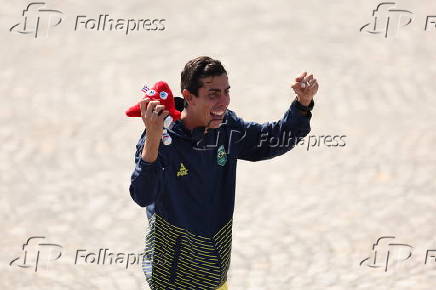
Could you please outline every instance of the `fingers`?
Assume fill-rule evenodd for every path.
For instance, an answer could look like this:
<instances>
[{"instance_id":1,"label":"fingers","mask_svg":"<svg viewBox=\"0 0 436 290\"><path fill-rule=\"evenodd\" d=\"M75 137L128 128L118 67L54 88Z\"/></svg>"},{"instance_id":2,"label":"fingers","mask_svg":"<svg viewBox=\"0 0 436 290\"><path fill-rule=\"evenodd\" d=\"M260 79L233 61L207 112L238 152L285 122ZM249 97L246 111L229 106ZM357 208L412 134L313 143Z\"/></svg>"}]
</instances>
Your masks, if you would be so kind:
<instances>
[{"instance_id":1,"label":"fingers","mask_svg":"<svg viewBox=\"0 0 436 290\"><path fill-rule=\"evenodd\" d=\"M306 78L301 81L303 82L300 82L300 86L303 90L304 89L310 86L311 84L312 78L313 80L313 76L312 74L310 75Z\"/></svg>"},{"instance_id":2,"label":"fingers","mask_svg":"<svg viewBox=\"0 0 436 290\"><path fill-rule=\"evenodd\" d=\"M294 83L291 87L297 96L298 99L303 101L304 103L306 99L312 99L315 94L317 93L318 89L319 86L316 78L314 78L313 74L308 75L307 72L305 72L296 78L296 83Z\"/></svg>"},{"instance_id":3,"label":"fingers","mask_svg":"<svg viewBox=\"0 0 436 290\"><path fill-rule=\"evenodd\" d=\"M144 98L144 99L140 101L140 106L141 114L144 115L145 115L145 110L146 112L147 105L150 100L149 98Z\"/></svg>"},{"instance_id":4,"label":"fingers","mask_svg":"<svg viewBox=\"0 0 436 290\"><path fill-rule=\"evenodd\" d=\"M160 104L156 106L155 107L153 111L153 115L161 116L159 115L161 115L161 110L162 112L165 108L165 106Z\"/></svg>"},{"instance_id":5,"label":"fingers","mask_svg":"<svg viewBox=\"0 0 436 290\"><path fill-rule=\"evenodd\" d=\"M293 89L298 88L302 89L300 90L305 90L309 88L314 87L316 83L317 85L317 81L313 76L313 74L312 74L307 77L299 79L301 81L297 81L297 83L292 86Z\"/></svg>"},{"instance_id":6,"label":"fingers","mask_svg":"<svg viewBox=\"0 0 436 290\"><path fill-rule=\"evenodd\" d=\"M300 76L295 79L296 83L291 87L294 88L299 87L300 89L304 89L311 85L311 84L313 81L313 74L311 74L308 76L307 77L307 72L303 72Z\"/></svg>"},{"instance_id":7,"label":"fingers","mask_svg":"<svg viewBox=\"0 0 436 290\"><path fill-rule=\"evenodd\" d=\"M318 90L319 85L318 84L316 81L316 80L317 79L313 79L315 80L312 84L311 87L310 87L314 95L315 94L316 94Z\"/></svg>"},{"instance_id":8,"label":"fingers","mask_svg":"<svg viewBox=\"0 0 436 290\"><path fill-rule=\"evenodd\" d=\"M312 89L313 88L316 86L318 86L317 79L312 77L312 78L307 80L308 87Z\"/></svg>"},{"instance_id":9,"label":"fingers","mask_svg":"<svg viewBox=\"0 0 436 290\"><path fill-rule=\"evenodd\" d=\"M162 110L164 111L160 114L159 118L163 120L169 115L169 111L167 110Z\"/></svg>"},{"instance_id":10,"label":"fingers","mask_svg":"<svg viewBox=\"0 0 436 290\"><path fill-rule=\"evenodd\" d=\"M295 85L292 87L294 91L297 95L301 95L303 92L303 91L299 86Z\"/></svg>"},{"instance_id":11,"label":"fingers","mask_svg":"<svg viewBox=\"0 0 436 290\"><path fill-rule=\"evenodd\" d=\"M298 76L295 80L296 82L300 82L307 74L307 72L302 73L299 77Z\"/></svg>"},{"instance_id":12,"label":"fingers","mask_svg":"<svg viewBox=\"0 0 436 290\"><path fill-rule=\"evenodd\" d=\"M145 116L149 116L152 117L152 114L156 106L157 106L161 103L158 101L150 101L148 105L147 106L146 113L145 111Z\"/></svg>"},{"instance_id":13,"label":"fingers","mask_svg":"<svg viewBox=\"0 0 436 290\"><path fill-rule=\"evenodd\" d=\"M308 81L310 83L313 78L313 74L310 75L305 79L307 83Z\"/></svg>"}]
</instances>

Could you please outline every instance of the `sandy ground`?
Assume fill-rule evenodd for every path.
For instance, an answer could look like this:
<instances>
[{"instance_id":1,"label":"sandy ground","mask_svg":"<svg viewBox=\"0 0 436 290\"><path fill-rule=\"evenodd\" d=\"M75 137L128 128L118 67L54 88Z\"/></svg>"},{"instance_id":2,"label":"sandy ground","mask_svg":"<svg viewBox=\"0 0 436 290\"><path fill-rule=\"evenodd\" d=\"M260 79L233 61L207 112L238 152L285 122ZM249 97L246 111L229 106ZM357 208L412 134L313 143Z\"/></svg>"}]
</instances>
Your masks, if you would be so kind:
<instances>
[{"instance_id":1,"label":"sandy ground","mask_svg":"<svg viewBox=\"0 0 436 290\"><path fill-rule=\"evenodd\" d=\"M21 14L28 1L2 1L0 61L0 182L0 211L2 235L0 257L0 289L147 289L139 264L126 265L128 253L130 264L142 250L146 225L145 212L131 200L128 190L135 146L142 129L141 121L126 118L122 112L139 98L141 85L164 79L178 92L180 71L187 60L200 55L208 55L222 60L229 72L231 91L231 109L247 120L262 122L279 119L293 98L289 88L293 79L303 71L314 73L320 85L312 120L312 143L327 135L344 135L345 146L328 147L322 141L313 147L299 146L282 157L258 163L239 162L233 234L233 250L229 285L233 289L432 289L436 276L436 244L435 219L436 159L435 155L436 71L435 58L436 30L424 31L427 15L436 15L435 1L400 1L395 9L412 10L413 21L389 38L359 30L365 24L374 21L372 13L379 1L193 1L100 1L49 1L46 8L61 11L62 22L36 38L8 29L23 20ZM77 15L96 19L102 13L114 18L165 18L164 31L103 31L74 29ZM97 254L104 251L120 258L111 264Z\"/></svg>"}]
</instances>

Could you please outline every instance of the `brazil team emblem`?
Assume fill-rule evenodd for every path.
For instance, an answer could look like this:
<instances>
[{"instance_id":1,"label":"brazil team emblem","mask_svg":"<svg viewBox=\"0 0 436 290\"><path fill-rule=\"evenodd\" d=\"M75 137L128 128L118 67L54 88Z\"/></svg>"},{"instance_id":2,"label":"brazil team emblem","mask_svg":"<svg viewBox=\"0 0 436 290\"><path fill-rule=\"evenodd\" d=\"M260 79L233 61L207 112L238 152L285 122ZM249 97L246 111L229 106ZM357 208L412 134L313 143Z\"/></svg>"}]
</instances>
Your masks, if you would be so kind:
<instances>
[{"instance_id":1,"label":"brazil team emblem","mask_svg":"<svg viewBox=\"0 0 436 290\"><path fill-rule=\"evenodd\" d=\"M218 148L217 153L217 164L221 166L224 166L226 164L227 160L227 154L223 145L222 145Z\"/></svg>"}]
</instances>

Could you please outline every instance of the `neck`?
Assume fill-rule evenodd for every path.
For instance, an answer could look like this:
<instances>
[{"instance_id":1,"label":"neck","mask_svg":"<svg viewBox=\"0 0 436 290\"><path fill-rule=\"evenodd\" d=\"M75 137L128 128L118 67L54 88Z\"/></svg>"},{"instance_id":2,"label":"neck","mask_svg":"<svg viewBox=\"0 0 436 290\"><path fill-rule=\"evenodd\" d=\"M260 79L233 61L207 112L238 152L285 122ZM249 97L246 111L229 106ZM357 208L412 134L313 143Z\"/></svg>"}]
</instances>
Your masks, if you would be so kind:
<instances>
[{"instance_id":1,"label":"neck","mask_svg":"<svg viewBox=\"0 0 436 290\"><path fill-rule=\"evenodd\" d=\"M185 128L191 131L195 128L200 127L204 127L201 123L197 122L192 116L193 115L188 114L188 112L187 108L183 108L185 109L181 112L181 120L183 123ZM208 127L205 127L204 132L204 134L206 134L208 130Z\"/></svg>"},{"instance_id":2,"label":"neck","mask_svg":"<svg viewBox=\"0 0 436 290\"><path fill-rule=\"evenodd\" d=\"M183 108L185 109L181 112L181 120L182 120L184 125L187 129L192 131L194 128L198 127L198 126L195 121L192 117L192 115L189 115L187 111L187 108Z\"/></svg>"}]
</instances>

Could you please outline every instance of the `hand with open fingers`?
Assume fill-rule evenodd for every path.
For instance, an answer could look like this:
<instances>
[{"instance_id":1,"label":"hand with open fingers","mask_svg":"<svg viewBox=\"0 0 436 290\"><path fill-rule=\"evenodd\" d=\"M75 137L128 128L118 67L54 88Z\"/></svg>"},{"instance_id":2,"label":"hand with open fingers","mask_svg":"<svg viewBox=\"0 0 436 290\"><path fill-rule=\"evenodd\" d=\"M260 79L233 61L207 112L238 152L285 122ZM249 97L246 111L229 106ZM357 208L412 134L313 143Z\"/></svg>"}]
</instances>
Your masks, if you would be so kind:
<instances>
[{"instance_id":1,"label":"hand with open fingers","mask_svg":"<svg viewBox=\"0 0 436 290\"><path fill-rule=\"evenodd\" d=\"M307 77L307 72L305 72L295 79L295 82L291 87L297 95L297 99L302 105L307 106L310 104L314 96L317 92L319 86L317 80L313 77L313 73L308 76Z\"/></svg>"},{"instance_id":2,"label":"hand with open fingers","mask_svg":"<svg viewBox=\"0 0 436 290\"><path fill-rule=\"evenodd\" d=\"M164 124L164 120L169 114L169 110L164 110L165 106L160 104L160 102L156 100L151 100L146 97L140 102L141 113L141 117L147 130L147 134L149 138L156 140L162 137L163 128Z\"/></svg>"}]
</instances>

